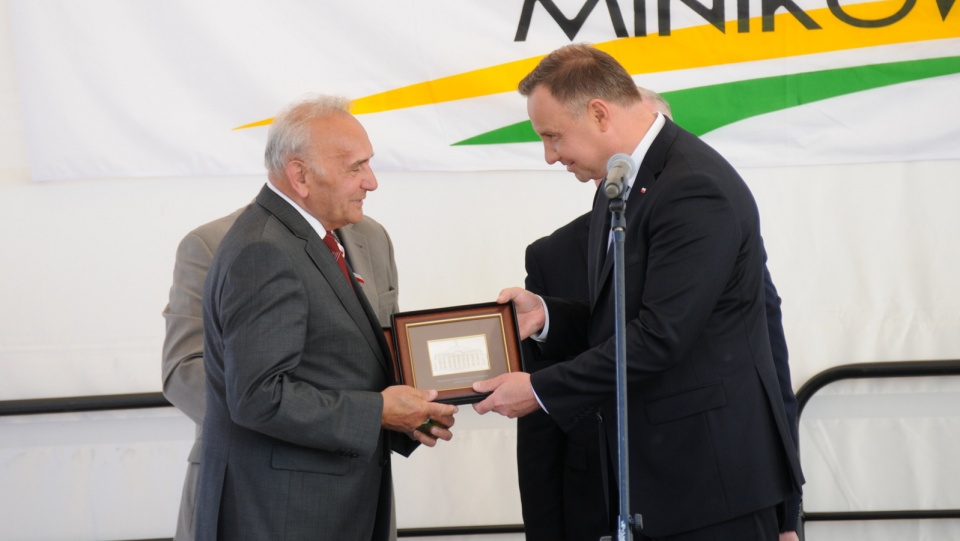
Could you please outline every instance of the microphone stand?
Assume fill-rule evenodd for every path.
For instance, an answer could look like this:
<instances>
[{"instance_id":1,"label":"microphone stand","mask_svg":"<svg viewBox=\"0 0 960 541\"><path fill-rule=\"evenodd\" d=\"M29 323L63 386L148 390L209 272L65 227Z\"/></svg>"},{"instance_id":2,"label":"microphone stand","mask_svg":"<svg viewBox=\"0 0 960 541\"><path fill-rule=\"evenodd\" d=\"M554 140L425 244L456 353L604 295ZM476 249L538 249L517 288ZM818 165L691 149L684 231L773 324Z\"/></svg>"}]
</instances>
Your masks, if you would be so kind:
<instances>
[{"instance_id":1,"label":"microphone stand","mask_svg":"<svg viewBox=\"0 0 960 541\"><path fill-rule=\"evenodd\" d=\"M613 234L614 279L615 315L616 392L618 451L619 514L617 524L617 541L633 541L633 528L642 529L642 515L629 516L629 485L627 411L626 329L624 251L625 219L624 213L625 205L622 193L609 201L609 209L611 213L611 226ZM601 541L610 538L605 536Z\"/></svg>"}]
</instances>

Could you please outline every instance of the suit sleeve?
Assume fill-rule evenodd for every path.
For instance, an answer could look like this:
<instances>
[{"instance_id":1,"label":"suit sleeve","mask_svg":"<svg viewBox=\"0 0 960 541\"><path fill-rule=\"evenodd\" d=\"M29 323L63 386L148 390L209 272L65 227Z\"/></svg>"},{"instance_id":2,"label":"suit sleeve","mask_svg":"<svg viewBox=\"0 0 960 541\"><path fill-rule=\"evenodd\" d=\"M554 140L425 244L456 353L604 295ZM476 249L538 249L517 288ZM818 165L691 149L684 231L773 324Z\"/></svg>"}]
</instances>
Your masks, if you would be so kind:
<instances>
[{"instance_id":1,"label":"suit sleeve","mask_svg":"<svg viewBox=\"0 0 960 541\"><path fill-rule=\"evenodd\" d=\"M526 275L524 285L525 289L537 295L543 295L545 292L540 266L536 256L534 245L529 245L525 252L525 265ZM533 340L528 338L521 343L525 361L538 362L543 358L538 344ZM526 366L524 367L529 372Z\"/></svg>"},{"instance_id":2,"label":"suit sleeve","mask_svg":"<svg viewBox=\"0 0 960 541\"><path fill-rule=\"evenodd\" d=\"M767 322L773 358L788 420L789 420L792 439L796 445L798 441L798 404L792 386L787 347L782 321L781 300L768 270L765 264L764 269L765 305Z\"/></svg>"},{"instance_id":3,"label":"suit sleeve","mask_svg":"<svg viewBox=\"0 0 960 541\"><path fill-rule=\"evenodd\" d=\"M399 290L399 281L394 249L391 238L385 229L381 225L380 229L382 232L388 248L386 261L388 284L387 288L379 292L381 299L388 295L390 300L386 304L390 315L399 312L398 294ZM385 325L390 325L388 320Z\"/></svg>"},{"instance_id":4,"label":"suit sleeve","mask_svg":"<svg viewBox=\"0 0 960 541\"><path fill-rule=\"evenodd\" d=\"M162 384L164 396L176 407L182 411L197 424L202 424L205 411L205 375L203 363L204 338L202 320L202 293L205 278L213 256L213 251L200 236L192 233L184 238L178 247L169 302L163 312L166 330L162 353Z\"/></svg>"},{"instance_id":5,"label":"suit sleeve","mask_svg":"<svg viewBox=\"0 0 960 541\"><path fill-rule=\"evenodd\" d=\"M340 229L341 239L346 249L348 263L368 281L361 286L383 327L389 327L391 323L391 315L399 311L398 299L399 295L398 273L392 241L385 228L378 222L365 215L362 221L351 226Z\"/></svg>"},{"instance_id":6,"label":"suit sleeve","mask_svg":"<svg viewBox=\"0 0 960 541\"><path fill-rule=\"evenodd\" d=\"M766 264L766 253L764 249L764 285L766 317L773 359L791 435L794 445L798 447L798 403L792 386L788 356L788 351L782 322L781 301ZM799 520L801 494L796 489L784 503L784 507L781 531L796 531Z\"/></svg>"},{"instance_id":7,"label":"suit sleeve","mask_svg":"<svg viewBox=\"0 0 960 541\"><path fill-rule=\"evenodd\" d=\"M300 445L336 452L348 449L367 461L374 455L380 435L383 401L379 390L345 390L315 386L296 378L296 369L300 366L308 333L309 299L298 269L280 247L266 242L255 242L246 246L227 269L220 292L219 316L223 345L225 398L232 419L238 424L274 437ZM354 362L335 330L331 329L320 346L325 362L334 364ZM363 386L359 376L350 376L357 378L355 384Z\"/></svg>"},{"instance_id":8,"label":"suit sleeve","mask_svg":"<svg viewBox=\"0 0 960 541\"><path fill-rule=\"evenodd\" d=\"M545 412L539 411L517 419L517 450L518 480L522 506L522 513L527 539L532 541L565 539L566 535L564 527L563 487L565 435ZM525 258L526 276L524 289L542 295L546 290L535 244L527 247ZM547 364L538 345L532 338L521 342L525 371L534 372Z\"/></svg>"}]
</instances>

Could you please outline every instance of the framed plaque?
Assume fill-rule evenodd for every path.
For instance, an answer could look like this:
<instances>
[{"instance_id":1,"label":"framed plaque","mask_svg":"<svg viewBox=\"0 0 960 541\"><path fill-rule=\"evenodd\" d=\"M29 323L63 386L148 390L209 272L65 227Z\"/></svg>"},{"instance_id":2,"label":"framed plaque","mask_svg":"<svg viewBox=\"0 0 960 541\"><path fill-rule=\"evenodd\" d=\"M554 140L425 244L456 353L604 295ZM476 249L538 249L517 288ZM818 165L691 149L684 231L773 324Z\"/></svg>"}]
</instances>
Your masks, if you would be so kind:
<instances>
[{"instance_id":1,"label":"framed plaque","mask_svg":"<svg viewBox=\"0 0 960 541\"><path fill-rule=\"evenodd\" d=\"M397 313L392 316L392 326L397 369L402 383L421 389L436 389L439 393L436 401L453 404L465 404L481 401L487 394L474 392L471 384L505 373L520 371L521 353L515 308L511 300L509 304L487 303L421 311Z\"/></svg>"}]
</instances>

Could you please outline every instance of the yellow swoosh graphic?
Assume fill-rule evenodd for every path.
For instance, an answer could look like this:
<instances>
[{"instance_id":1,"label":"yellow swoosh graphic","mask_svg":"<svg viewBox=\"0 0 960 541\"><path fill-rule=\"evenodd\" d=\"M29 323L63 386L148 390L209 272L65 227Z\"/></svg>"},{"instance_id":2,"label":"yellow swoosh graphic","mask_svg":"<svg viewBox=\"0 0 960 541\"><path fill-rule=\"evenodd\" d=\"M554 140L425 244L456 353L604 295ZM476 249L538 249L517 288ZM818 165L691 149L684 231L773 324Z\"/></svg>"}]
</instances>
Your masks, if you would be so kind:
<instances>
[{"instance_id":1,"label":"yellow swoosh graphic","mask_svg":"<svg viewBox=\"0 0 960 541\"><path fill-rule=\"evenodd\" d=\"M673 30L670 36L651 35L643 37L622 38L594 45L618 59L632 75L788 57L885 45L960 37L959 14L951 14L946 22L941 16L934 0L920 0L904 18L890 25L878 28L858 28L840 21L826 8L805 12L822 28L809 30L789 13L775 15L774 32L761 32L761 17L750 19L750 33L737 33L737 21L726 21L726 34L709 25ZM532 70L543 56L538 56L402 87L353 100L351 109L354 114L367 114L515 91L519 80ZM874 20L888 17L903 7L902 1L885 1L844 6L844 11L861 19ZM235 128L238 129L269 124L272 118Z\"/></svg>"},{"instance_id":2,"label":"yellow swoosh graphic","mask_svg":"<svg viewBox=\"0 0 960 541\"><path fill-rule=\"evenodd\" d=\"M751 33L735 33L736 21L728 21L726 35L709 25L676 30L666 37L656 35L619 39L595 45L618 59L632 75L786 57L908 42L960 37L960 25L944 23L932 0L920 1L906 17L894 24L880 28L855 28L836 19L827 7L807 12L822 28L818 30L807 30L790 14L775 15L775 32L760 32L760 17L751 19ZM354 114L366 114L514 91L520 79L530 71L542 57L535 57L412 85L357 99L351 104ZM889 16L902 6L902 2L885 1L845 7L848 13L855 11L858 18L875 19Z\"/></svg>"}]
</instances>

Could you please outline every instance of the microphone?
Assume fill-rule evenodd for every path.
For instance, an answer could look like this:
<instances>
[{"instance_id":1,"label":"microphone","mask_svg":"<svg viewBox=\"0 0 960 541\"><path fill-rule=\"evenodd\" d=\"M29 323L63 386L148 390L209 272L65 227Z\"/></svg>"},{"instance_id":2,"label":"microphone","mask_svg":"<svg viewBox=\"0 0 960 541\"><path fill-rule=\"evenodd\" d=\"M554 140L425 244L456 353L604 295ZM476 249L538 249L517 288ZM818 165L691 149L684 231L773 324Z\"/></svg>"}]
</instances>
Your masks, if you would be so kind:
<instances>
[{"instance_id":1,"label":"microphone","mask_svg":"<svg viewBox=\"0 0 960 541\"><path fill-rule=\"evenodd\" d=\"M625 180L630 178L635 174L636 166L631 156L624 153L619 153L614 155L608 160L607 167L607 174L605 179L604 188L605 193L608 199L612 199L620 196L623 192Z\"/></svg>"}]
</instances>

